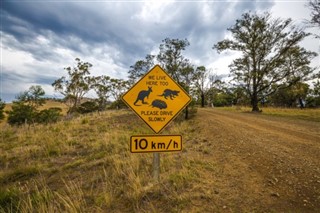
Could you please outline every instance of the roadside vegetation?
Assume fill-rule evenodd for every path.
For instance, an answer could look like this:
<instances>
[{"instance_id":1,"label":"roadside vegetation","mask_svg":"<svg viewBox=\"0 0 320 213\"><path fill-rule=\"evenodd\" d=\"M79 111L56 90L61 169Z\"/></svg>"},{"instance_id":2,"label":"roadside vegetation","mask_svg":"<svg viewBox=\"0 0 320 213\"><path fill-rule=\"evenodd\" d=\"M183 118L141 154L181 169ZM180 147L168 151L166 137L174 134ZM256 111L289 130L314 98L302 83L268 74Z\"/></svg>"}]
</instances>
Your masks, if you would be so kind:
<instances>
[{"instance_id":1,"label":"roadside vegetation","mask_svg":"<svg viewBox=\"0 0 320 213\"><path fill-rule=\"evenodd\" d=\"M161 155L162 159L161 168L161 186L152 183L152 154L131 154L128 145L130 136L134 134L148 134L153 133L132 112L125 110L105 112L98 114L80 116L75 119L48 125L38 124L34 126L23 126L19 127L4 125L0 133L0 163L1 167L0 178L0 212L85 212L104 211L131 212L152 211L161 207L164 211L169 208L176 206L177 210L188 202L179 195L179 191L184 189L190 182L200 177L194 169L184 170L193 163L183 157L183 153L188 151L186 147L182 153L168 154ZM188 122L175 122L168 127L164 134L183 134L184 140L188 140L192 131Z\"/></svg>"},{"instance_id":2,"label":"roadside vegetation","mask_svg":"<svg viewBox=\"0 0 320 213\"><path fill-rule=\"evenodd\" d=\"M209 156L212 151L208 146L214 141L208 141L204 135L199 135L198 127L193 119L185 121L183 113L164 130L163 134L180 134L183 138L183 152L161 154L161 165L160 184L155 183L152 178L152 153L136 154L129 153L129 136L143 134L153 134L151 130L132 112L128 110L110 110L105 112L82 115L72 119L59 121L53 124L44 124L13 126L3 123L0 133L0 205L0 212L163 212L176 212L187 211L192 208L201 209L195 206L199 201L205 210L205 205L210 206L211 195L207 194L205 184L206 180L206 174L214 173L222 169L213 161L208 161L204 158L200 160L199 156ZM313 120L320 117L320 110L285 110L273 109L269 111L263 108L267 115L272 113L290 117L297 112L304 112L306 120ZM244 112L250 112L250 107L240 109L230 108L214 108L217 109ZM300 119L300 115L293 116L296 121Z\"/></svg>"}]
</instances>

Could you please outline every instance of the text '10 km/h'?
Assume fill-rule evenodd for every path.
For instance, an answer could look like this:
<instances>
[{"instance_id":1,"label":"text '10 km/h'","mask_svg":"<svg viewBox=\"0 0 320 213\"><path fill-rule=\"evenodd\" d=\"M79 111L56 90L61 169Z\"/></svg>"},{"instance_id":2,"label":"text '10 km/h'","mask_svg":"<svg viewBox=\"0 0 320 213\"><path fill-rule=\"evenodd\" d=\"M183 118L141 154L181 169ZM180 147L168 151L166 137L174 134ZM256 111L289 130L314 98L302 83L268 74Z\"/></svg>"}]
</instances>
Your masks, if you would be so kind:
<instances>
[{"instance_id":1,"label":"text '10 km/h'","mask_svg":"<svg viewBox=\"0 0 320 213\"><path fill-rule=\"evenodd\" d=\"M172 138L167 145L165 142L157 142L151 141L151 149L154 150L156 149L161 150L169 150L170 146L171 148ZM135 139L134 142L136 144L134 144L136 151L139 147L139 149L144 150L148 148L149 143L145 138L139 139L141 140ZM173 144L172 143L174 149L180 148L178 142L174 141Z\"/></svg>"},{"instance_id":2,"label":"text '10 km/h'","mask_svg":"<svg viewBox=\"0 0 320 213\"><path fill-rule=\"evenodd\" d=\"M182 139L181 135L142 135L140 136L132 136L130 142L130 151L133 152L160 152L177 151L181 151L182 149Z\"/></svg>"}]
</instances>

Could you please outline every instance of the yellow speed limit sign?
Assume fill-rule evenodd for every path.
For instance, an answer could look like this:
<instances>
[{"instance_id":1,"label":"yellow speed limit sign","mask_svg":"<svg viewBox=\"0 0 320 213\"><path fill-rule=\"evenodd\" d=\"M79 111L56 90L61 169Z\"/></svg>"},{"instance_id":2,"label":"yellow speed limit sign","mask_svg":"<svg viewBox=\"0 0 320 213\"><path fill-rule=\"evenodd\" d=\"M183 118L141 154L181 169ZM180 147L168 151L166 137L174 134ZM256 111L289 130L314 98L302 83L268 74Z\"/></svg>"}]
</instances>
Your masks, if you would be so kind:
<instances>
[{"instance_id":1,"label":"yellow speed limit sign","mask_svg":"<svg viewBox=\"0 0 320 213\"><path fill-rule=\"evenodd\" d=\"M182 149L182 136L180 135L137 135L135 136L131 136L130 143L130 151L133 153L156 152L168 152L181 151Z\"/></svg>"}]
</instances>

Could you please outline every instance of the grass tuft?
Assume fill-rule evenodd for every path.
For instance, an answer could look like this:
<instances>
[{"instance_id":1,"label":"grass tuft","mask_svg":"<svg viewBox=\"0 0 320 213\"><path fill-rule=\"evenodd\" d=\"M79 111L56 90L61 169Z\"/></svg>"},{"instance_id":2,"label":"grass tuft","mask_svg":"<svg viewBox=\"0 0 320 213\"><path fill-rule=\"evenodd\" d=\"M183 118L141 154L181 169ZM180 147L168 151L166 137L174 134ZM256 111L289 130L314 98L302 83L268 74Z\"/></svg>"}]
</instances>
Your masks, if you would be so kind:
<instances>
[{"instance_id":1,"label":"grass tuft","mask_svg":"<svg viewBox=\"0 0 320 213\"><path fill-rule=\"evenodd\" d=\"M0 188L0 212L16 212L19 208L19 200L20 192L17 188L13 188L7 189Z\"/></svg>"},{"instance_id":2,"label":"grass tuft","mask_svg":"<svg viewBox=\"0 0 320 213\"><path fill-rule=\"evenodd\" d=\"M8 183L12 182L21 181L29 179L38 174L39 174L39 168L32 166L28 166L26 167L22 167L16 168L14 169L10 172L5 173L1 178L0 176L0 183Z\"/></svg>"}]
</instances>

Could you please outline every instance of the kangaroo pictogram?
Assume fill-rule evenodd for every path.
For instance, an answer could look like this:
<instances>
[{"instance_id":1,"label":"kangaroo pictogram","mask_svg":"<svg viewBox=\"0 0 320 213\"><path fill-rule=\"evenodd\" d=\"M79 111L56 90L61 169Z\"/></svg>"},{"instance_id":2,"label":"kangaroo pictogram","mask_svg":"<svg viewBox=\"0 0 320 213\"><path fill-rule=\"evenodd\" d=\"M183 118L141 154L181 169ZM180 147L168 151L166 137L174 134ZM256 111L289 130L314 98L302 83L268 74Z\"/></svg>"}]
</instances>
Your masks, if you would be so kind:
<instances>
[{"instance_id":1,"label":"kangaroo pictogram","mask_svg":"<svg viewBox=\"0 0 320 213\"><path fill-rule=\"evenodd\" d=\"M164 96L165 99L167 99L167 97L170 97L171 100L177 96L178 96L178 95L180 91L173 90L167 89L165 89L162 95L157 95L160 96Z\"/></svg>"},{"instance_id":2,"label":"kangaroo pictogram","mask_svg":"<svg viewBox=\"0 0 320 213\"><path fill-rule=\"evenodd\" d=\"M148 103L144 101L144 99L149 97L149 95L152 91L152 87L148 87L148 90L144 90L140 91L135 102L134 103L135 106L140 106L135 104L140 100L142 103L143 104L148 104Z\"/></svg>"}]
</instances>

